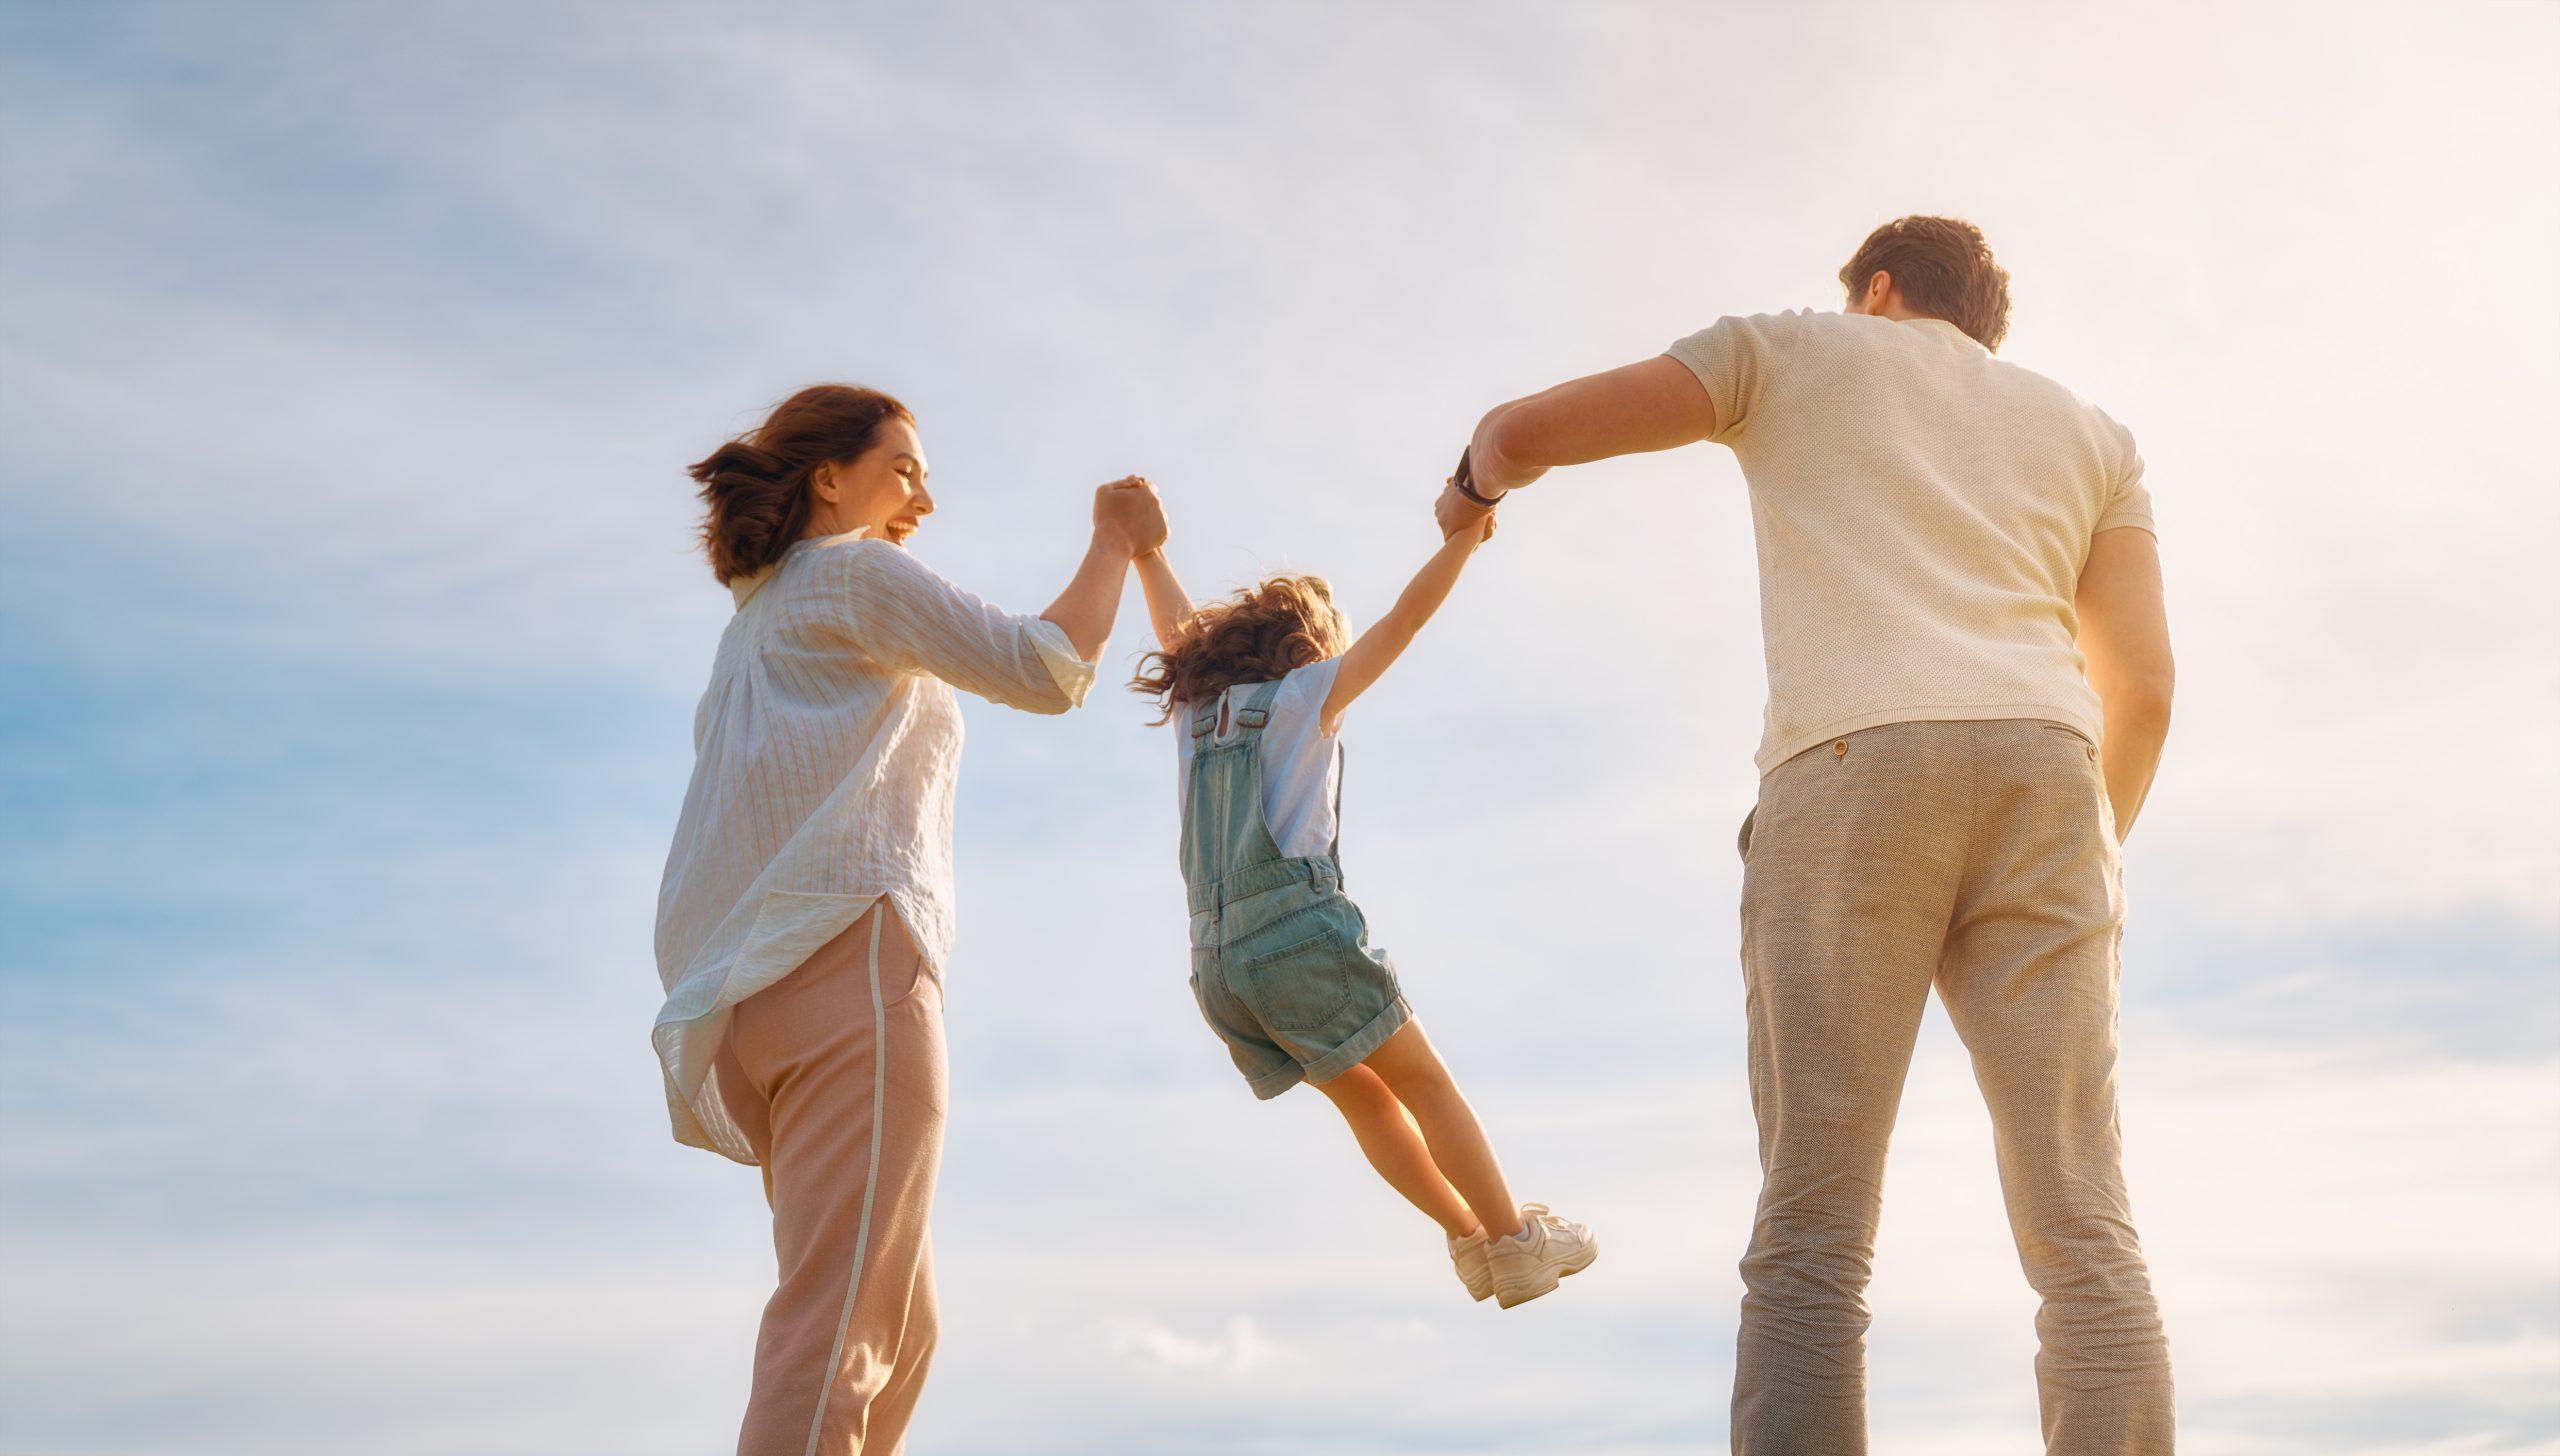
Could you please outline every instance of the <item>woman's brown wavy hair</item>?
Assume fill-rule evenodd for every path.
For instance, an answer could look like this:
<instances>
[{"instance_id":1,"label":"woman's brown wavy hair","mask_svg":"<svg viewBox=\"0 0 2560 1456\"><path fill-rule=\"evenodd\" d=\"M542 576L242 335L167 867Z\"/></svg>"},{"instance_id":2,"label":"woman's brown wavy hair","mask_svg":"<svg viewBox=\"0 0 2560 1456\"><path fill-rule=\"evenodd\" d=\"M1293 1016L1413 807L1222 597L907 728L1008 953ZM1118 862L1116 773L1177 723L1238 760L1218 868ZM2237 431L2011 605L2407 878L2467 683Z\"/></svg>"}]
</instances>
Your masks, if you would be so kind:
<instances>
[{"instance_id":1,"label":"woman's brown wavy hair","mask_svg":"<svg viewBox=\"0 0 2560 1456\"><path fill-rule=\"evenodd\" d=\"M1204 702L1232 684L1275 681L1293 669L1340 655L1348 646L1349 630L1324 578L1293 573L1271 577L1220 602L1198 608L1182 622L1171 645L1145 656L1130 689L1157 699L1161 712L1155 723L1169 721L1180 704Z\"/></svg>"},{"instance_id":2,"label":"woman's brown wavy hair","mask_svg":"<svg viewBox=\"0 0 2560 1456\"><path fill-rule=\"evenodd\" d=\"M757 429L726 443L686 470L698 484L706 513L699 535L716 577L723 585L776 563L804 534L812 511L811 476L825 464L858 459L872 448L882 427L892 419L916 422L905 405L885 393L859 386L833 383L808 386L780 403Z\"/></svg>"}]
</instances>

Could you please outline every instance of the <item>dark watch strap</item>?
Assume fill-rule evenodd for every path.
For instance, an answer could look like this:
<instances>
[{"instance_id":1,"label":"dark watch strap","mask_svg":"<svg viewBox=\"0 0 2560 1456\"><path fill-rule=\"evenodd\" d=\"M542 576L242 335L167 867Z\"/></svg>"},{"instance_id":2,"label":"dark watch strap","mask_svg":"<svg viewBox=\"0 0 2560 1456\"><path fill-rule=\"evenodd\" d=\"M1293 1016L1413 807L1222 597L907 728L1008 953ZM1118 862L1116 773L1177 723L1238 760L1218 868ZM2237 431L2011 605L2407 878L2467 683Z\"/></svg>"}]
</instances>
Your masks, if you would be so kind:
<instances>
[{"instance_id":1,"label":"dark watch strap","mask_svg":"<svg viewBox=\"0 0 2560 1456\"><path fill-rule=\"evenodd\" d=\"M1449 483L1467 500L1483 508L1492 509L1498 505L1498 498L1485 497L1475 489L1472 478L1469 448L1462 451L1461 457Z\"/></svg>"}]
</instances>

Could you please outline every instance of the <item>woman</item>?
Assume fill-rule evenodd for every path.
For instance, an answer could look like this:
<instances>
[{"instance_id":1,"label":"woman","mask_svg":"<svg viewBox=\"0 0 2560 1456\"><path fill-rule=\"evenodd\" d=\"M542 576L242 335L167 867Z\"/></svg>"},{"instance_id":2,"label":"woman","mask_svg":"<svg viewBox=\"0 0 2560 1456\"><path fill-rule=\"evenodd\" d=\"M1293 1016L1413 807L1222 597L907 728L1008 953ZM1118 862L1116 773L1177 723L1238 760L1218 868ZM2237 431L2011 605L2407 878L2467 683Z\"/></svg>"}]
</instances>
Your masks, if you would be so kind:
<instances>
[{"instance_id":1,"label":"woman","mask_svg":"<svg viewBox=\"0 0 2560 1456\"><path fill-rule=\"evenodd\" d=\"M1091 545L1069 585L1039 617L1013 617L952 586L902 549L935 508L913 415L879 391L819 384L786 399L759 428L689 468L709 512L701 534L715 574L737 601L695 718L696 763L661 885L655 951L668 998L653 1027L677 1140L763 1167L780 1269L761 1329L740 1456L896 1453L926 1370L936 1331L926 1226L941 1142L944 1095L941 978L952 937L950 824L961 729L953 688L1033 712L1061 713L1081 703L1108 635L1131 560L1161 544L1167 528L1152 487L1134 476L1097 491Z\"/></svg>"}]
</instances>

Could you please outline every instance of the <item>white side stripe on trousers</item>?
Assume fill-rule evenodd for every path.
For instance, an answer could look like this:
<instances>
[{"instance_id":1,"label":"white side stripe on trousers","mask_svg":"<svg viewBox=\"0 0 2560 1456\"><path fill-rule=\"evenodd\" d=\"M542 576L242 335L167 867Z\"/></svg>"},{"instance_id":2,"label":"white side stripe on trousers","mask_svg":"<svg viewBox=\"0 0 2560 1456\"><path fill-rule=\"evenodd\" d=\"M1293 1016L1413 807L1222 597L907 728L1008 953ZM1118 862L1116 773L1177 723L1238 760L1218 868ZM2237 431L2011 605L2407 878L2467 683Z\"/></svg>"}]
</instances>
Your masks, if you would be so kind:
<instances>
[{"instance_id":1,"label":"white side stripe on trousers","mask_svg":"<svg viewBox=\"0 0 2560 1456\"><path fill-rule=\"evenodd\" d=\"M827 1407L861 1283L878 1182L885 1113L887 1033L879 963L883 916L889 912L886 898L874 901L868 951L869 990L874 1019L874 1095L868 1169L850 1280L803 1456L815 1456Z\"/></svg>"}]
</instances>

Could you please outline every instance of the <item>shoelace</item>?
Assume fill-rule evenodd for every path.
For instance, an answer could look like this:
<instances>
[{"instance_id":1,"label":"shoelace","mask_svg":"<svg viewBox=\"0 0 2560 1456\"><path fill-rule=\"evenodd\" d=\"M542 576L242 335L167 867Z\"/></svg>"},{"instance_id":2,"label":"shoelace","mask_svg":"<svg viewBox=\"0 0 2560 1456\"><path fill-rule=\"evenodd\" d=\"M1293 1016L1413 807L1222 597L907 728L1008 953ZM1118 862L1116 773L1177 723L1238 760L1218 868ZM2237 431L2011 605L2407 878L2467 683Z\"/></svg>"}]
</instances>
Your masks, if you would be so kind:
<instances>
[{"instance_id":1,"label":"shoelace","mask_svg":"<svg viewBox=\"0 0 2560 1456\"><path fill-rule=\"evenodd\" d=\"M1547 1237L1571 1234L1578 1231L1579 1226L1552 1213L1548 1207L1542 1204L1526 1204L1522 1209L1525 1224L1539 1228L1541 1235L1540 1243Z\"/></svg>"}]
</instances>

